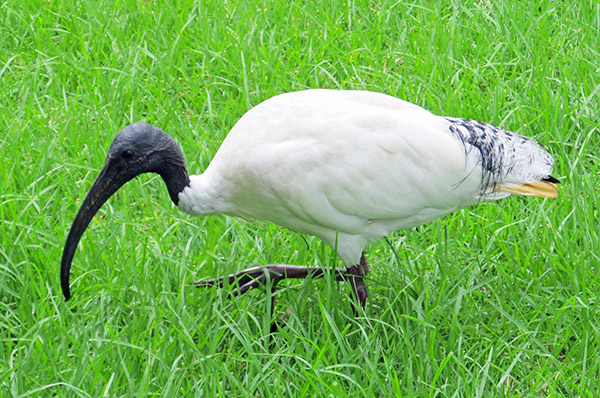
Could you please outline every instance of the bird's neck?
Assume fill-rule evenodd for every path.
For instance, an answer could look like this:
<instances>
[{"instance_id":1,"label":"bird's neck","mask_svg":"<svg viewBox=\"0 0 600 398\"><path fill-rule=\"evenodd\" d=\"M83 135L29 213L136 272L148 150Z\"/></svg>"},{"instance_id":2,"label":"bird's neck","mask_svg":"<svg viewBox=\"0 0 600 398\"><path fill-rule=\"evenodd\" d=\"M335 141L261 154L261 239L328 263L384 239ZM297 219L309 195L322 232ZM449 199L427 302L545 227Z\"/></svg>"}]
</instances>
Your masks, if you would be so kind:
<instances>
[{"instance_id":1,"label":"bird's neck","mask_svg":"<svg viewBox=\"0 0 600 398\"><path fill-rule=\"evenodd\" d=\"M190 181L188 173L184 163L161 168L157 171L164 181L167 187L171 199L175 205L179 205L179 195L184 189L190 185Z\"/></svg>"}]
</instances>

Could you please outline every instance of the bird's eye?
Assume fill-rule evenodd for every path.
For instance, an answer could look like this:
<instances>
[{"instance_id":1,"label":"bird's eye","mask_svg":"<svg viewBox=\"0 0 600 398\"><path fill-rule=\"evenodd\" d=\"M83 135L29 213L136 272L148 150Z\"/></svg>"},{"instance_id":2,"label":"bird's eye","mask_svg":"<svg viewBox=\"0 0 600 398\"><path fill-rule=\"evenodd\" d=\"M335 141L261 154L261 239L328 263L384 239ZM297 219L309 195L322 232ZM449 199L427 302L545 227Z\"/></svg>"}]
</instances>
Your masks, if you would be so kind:
<instances>
[{"instance_id":1,"label":"bird's eye","mask_svg":"<svg viewBox=\"0 0 600 398\"><path fill-rule=\"evenodd\" d=\"M122 152L122 156L124 159L128 159L132 158L134 154L132 150L131 149L127 149Z\"/></svg>"}]
</instances>

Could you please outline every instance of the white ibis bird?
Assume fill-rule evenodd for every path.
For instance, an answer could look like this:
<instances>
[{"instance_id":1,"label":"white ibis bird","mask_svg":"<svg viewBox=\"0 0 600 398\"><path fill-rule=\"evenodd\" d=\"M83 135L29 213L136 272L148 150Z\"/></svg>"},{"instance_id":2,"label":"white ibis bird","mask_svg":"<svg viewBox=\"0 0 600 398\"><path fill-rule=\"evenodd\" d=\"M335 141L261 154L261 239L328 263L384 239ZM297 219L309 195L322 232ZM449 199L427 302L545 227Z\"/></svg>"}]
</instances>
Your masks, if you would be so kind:
<instances>
[{"instance_id":1,"label":"white ibis bird","mask_svg":"<svg viewBox=\"0 0 600 398\"><path fill-rule=\"evenodd\" d=\"M223 214L253 220L266 220L298 232L316 236L335 249L347 268L333 271L337 278L351 281L355 298L363 308L368 297L363 278L369 270L363 253L369 243L397 230L421 225L461 208L515 194L556 198L558 180L551 176L553 158L534 141L486 123L465 119L437 116L418 106L384 94L362 91L344 91L317 89L278 95L249 110L234 126L204 173L189 176L181 149L171 137L157 127L136 122L119 132L110 146L105 164L78 211L66 241L61 264L61 287L66 300L70 299L69 280L71 263L79 240L96 212L122 185L142 173L158 173L165 182L171 199L184 212L197 216ZM196 283L201 286L237 282L236 294L241 294L270 278L275 283L283 279L323 275L323 268L280 264L271 264L247 269L227 277Z\"/></svg>"}]
</instances>

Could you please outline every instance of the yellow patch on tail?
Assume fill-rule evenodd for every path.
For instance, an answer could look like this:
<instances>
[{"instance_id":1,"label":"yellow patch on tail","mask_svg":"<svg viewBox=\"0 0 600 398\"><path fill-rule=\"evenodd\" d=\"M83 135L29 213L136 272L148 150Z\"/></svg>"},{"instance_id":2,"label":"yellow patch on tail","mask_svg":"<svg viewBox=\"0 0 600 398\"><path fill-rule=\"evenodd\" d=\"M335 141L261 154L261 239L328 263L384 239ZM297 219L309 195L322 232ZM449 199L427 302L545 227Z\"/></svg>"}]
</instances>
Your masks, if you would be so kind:
<instances>
[{"instance_id":1,"label":"yellow patch on tail","mask_svg":"<svg viewBox=\"0 0 600 398\"><path fill-rule=\"evenodd\" d=\"M520 186L513 186L499 185L499 190L513 193L523 195L532 195L547 198L556 198L558 195L558 188L556 184L550 182L542 181L532 183L527 183Z\"/></svg>"}]
</instances>

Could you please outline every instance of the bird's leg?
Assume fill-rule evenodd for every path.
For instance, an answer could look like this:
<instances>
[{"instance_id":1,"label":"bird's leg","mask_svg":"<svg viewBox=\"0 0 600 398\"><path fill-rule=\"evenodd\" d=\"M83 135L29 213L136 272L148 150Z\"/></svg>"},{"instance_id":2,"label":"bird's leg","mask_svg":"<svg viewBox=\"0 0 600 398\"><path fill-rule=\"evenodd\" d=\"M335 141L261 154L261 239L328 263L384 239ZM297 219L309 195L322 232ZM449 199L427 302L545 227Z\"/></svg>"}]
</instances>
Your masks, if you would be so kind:
<instances>
[{"instance_id":1,"label":"bird's leg","mask_svg":"<svg viewBox=\"0 0 600 398\"><path fill-rule=\"evenodd\" d=\"M335 273L335 277L337 281L348 280L352 287L354 298L364 310L368 294L364 279L370 270L363 252L359 263L342 270L333 268L325 269L318 267L310 267L286 264L270 264L249 268L230 275L210 280L194 282L194 286L199 287L222 286L236 283L238 287L232 292L232 296L237 296L245 293L249 290L266 284L268 280L272 281L274 286L283 279L304 279L309 277L314 278L323 277L325 272ZM355 312L357 308L353 308Z\"/></svg>"},{"instance_id":2,"label":"bird's leg","mask_svg":"<svg viewBox=\"0 0 600 398\"><path fill-rule=\"evenodd\" d=\"M274 291L279 281L289 278L297 279L310 277L319 277L323 275L323 270L319 268L282 264L270 264L251 268L227 276L209 280L195 282L193 286L200 287L208 287L216 285L222 287L227 284L233 284L237 282L238 287L230 295L237 296L245 293L249 290L267 284L269 280L272 281L272 292ZM270 314L271 320L274 316L275 312L275 296L271 292ZM279 327L277 321L272 320L270 326L270 333L275 333Z\"/></svg>"},{"instance_id":3,"label":"bird's leg","mask_svg":"<svg viewBox=\"0 0 600 398\"><path fill-rule=\"evenodd\" d=\"M274 319L275 317L275 297L274 292L277 286L277 282L274 282L272 288L270 299L270 311L269 316L271 320L270 327L270 333L272 334L278 331L279 328L278 321Z\"/></svg>"},{"instance_id":4,"label":"bird's leg","mask_svg":"<svg viewBox=\"0 0 600 398\"><path fill-rule=\"evenodd\" d=\"M199 287L208 287L216 285L222 287L227 284L237 283L239 287L232 292L232 296L237 296L245 293L249 290L264 285L269 279L275 284L284 279L304 279L308 277L321 277L324 271L322 268L301 266L285 264L269 264L246 269L231 275L209 280L194 282L194 286Z\"/></svg>"},{"instance_id":5,"label":"bird's leg","mask_svg":"<svg viewBox=\"0 0 600 398\"><path fill-rule=\"evenodd\" d=\"M360 305L364 311L368 294L367 288L363 278L369 273L369 267L363 252L359 264L346 268L343 278L348 279L352 287L354 298ZM356 307L352 303L354 314L359 315ZM336 278L339 280L339 276Z\"/></svg>"}]
</instances>

